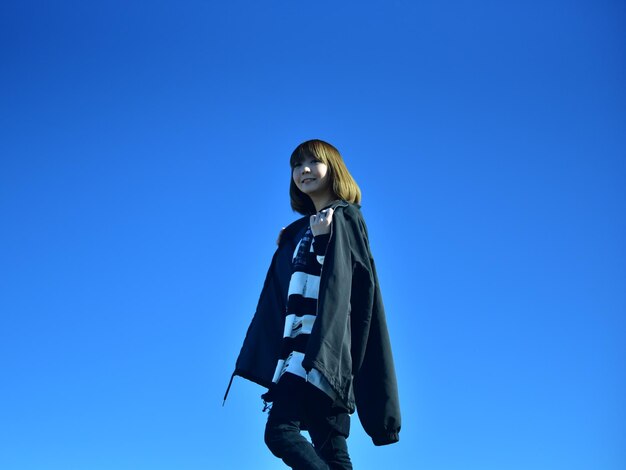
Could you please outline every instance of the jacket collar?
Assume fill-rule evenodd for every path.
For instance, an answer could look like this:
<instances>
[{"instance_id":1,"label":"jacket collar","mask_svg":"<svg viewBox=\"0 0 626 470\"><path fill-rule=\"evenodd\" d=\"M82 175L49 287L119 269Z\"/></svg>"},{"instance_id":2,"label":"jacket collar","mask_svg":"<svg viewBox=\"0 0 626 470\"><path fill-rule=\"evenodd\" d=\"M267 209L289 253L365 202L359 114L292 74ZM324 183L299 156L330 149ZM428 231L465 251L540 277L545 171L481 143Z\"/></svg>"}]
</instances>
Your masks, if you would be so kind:
<instances>
[{"instance_id":1,"label":"jacket collar","mask_svg":"<svg viewBox=\"0 0 626 470\"><path fill-rule=\"evenodd\" d=\"M331 208L334 210L338 207L346 207L350 205L347 201L340 199L333 201L322 209L323 210Z\"/></svg>"},{"instance_id":2,"label":"jacket collar","mask_svg":"<svg viewBox=\"0 0 626 470\"><path fill-rule=\"evenodd\" d=\"M310 215L305 215L288 225L284 230L283 235L281 235L281 240L287 239L293 237L309 223ZM334 210L338 207L347 207L350 205L347 201L340 199L334 201L323 209L332 208Z\"/></svg>"}]
</instances>

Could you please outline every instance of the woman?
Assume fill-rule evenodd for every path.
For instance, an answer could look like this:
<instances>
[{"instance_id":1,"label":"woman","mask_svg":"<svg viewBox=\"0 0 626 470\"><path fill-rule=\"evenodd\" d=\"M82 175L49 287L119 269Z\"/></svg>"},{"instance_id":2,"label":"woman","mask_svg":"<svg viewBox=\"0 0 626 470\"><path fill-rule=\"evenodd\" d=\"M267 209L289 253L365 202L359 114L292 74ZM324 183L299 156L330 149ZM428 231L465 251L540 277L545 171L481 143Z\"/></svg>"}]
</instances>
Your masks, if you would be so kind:
<instances>
[{"instance_id":1,"label":"woman","mask_svg":"<svg viewBox=\"0 0 626 470\"><path fill-rule=\"evenodd\" d=\"M305 216L282 230L257 307L233 373L269 388L263 399L272 403L265 432L265 441L270 451L294 469L352 469L345 439L349 436L350 414L357 410L361 423L376 445L390 444L399 441L400 415L396 378L384 310L374 263L369 246L367 230L360 209L361 193L336 148L321 140L310 140L299 145L291 155L290 195L292 208ZM313 445L300 434L303 429L308 429Z\"/></svg>"}]
</instances>

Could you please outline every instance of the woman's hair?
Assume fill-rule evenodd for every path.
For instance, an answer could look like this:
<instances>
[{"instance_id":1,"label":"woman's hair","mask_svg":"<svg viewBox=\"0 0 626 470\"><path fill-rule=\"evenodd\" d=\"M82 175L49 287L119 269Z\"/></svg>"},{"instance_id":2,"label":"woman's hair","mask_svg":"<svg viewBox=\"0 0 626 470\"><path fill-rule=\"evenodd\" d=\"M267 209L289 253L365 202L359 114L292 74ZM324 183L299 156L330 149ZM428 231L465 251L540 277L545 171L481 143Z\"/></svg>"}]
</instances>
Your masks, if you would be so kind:
<instances>
[{"instance_id":1,"label":"woman's hair","mask_svg":"<svg viewBox=\"0 0 626 470\"><path fill-rule=\"evenodd\" d=\"M307 157L314 157L327 165L334 195L339 199L359 205L361 201L361 192L357 184L349 172L339 152L335 147L328 143L320 140L314 139L305 142L299 145L293 152L290 159L290 166L293 174L293 167ZM293 176L290 177L290 192L291 206L293 210L304 215L311 215L316 213L317 211L310 197L298 189L293 180Z\"/></svg>"}]
</instances>

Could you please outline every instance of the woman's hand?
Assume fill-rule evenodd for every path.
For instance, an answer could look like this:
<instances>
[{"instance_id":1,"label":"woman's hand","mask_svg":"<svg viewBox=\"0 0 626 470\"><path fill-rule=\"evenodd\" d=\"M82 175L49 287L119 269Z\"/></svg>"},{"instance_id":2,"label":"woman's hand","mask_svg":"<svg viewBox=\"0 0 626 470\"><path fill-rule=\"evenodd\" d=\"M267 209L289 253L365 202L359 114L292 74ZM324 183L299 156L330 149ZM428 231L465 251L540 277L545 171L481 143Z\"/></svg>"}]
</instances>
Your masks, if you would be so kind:
<instances>
[{"instance_id":1,"label":"woman's hand","mask_svg":"<svg viewBox=\"0 0 626 470\"><path fill-rule=\"evenodd\" d=\"M330 232L330 227L334 210L330 208L313 215L310 218L310 224L311 230L314 236L326 234Z\"/></svg>"}]
</instances>

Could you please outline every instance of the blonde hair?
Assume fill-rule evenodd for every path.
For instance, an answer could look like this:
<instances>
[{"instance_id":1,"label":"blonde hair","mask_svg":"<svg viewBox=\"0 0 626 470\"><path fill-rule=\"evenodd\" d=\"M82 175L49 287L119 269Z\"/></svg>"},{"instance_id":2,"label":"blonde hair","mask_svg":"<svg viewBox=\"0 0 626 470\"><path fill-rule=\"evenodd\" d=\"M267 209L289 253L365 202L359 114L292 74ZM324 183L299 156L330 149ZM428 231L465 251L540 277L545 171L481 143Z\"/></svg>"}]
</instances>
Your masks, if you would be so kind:
<instances>
[{"instance_id":1,"label":"blonde hair","mask_svg":"<svg viewBox=\"0 0 626 470\"><path fill-rule=\"evenodd\" d=\"M299 145L293 152L290 158L290 165L292 172L295 165L307 157L314 157L327 165L333 192L336 198L359 205L361 201L361 192L359 187L349 172L338 150L330 144L321 140L316 139L305 142ZM304 215L311 215L317 212L315 207L310 197L298 189L292 177L290 179L290 192L291 206L293 210Z\"/></svg>"}]
</instances>

